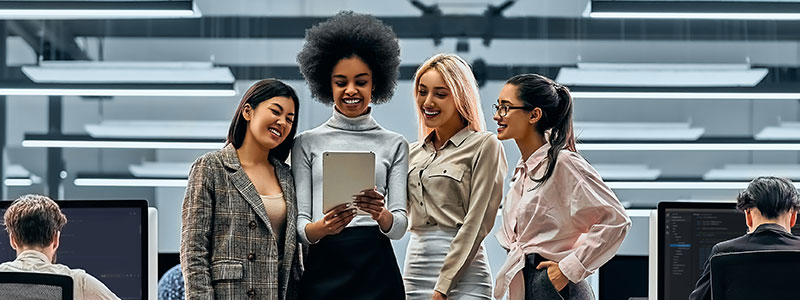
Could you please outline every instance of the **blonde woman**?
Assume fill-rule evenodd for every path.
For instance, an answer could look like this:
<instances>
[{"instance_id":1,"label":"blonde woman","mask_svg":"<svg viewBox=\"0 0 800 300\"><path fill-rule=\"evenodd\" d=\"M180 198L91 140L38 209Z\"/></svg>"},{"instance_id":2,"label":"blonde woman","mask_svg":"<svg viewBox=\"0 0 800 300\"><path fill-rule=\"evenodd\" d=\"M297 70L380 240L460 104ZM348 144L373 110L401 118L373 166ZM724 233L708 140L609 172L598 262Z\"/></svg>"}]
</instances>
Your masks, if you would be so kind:
<instances>
[{"instance_id":1,"label":"blonde woman","mask_svg":"<svg viewBox=\"0 0 800 300\"><path fill-rule=\"evenodd\" d=\"M470 67L462 58L451 54L439 54L427 60L417 71L414 78L414 95L419 121L419 140L410 145L408 188L408 205L411 236L406 258L404 281L407 299L492 299L492 277L482 241L492 229L502 197L504 179L507 169L505 154L500 142L490 133L486 131L479 99L478 89Z\"/></svg>"}]
</instances>

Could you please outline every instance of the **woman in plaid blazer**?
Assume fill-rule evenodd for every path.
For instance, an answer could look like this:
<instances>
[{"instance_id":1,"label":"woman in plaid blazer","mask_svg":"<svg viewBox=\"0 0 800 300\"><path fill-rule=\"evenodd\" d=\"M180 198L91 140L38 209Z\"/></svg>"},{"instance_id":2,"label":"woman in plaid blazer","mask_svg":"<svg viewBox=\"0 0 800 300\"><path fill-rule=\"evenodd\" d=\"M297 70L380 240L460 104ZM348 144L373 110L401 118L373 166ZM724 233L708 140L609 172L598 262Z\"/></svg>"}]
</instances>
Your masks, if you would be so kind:
<instances>
[{"instance_id":1,"label":"woman in plaid blazer","mask_svg":"<svg viewBox=\"0 0 800 300\"><path fill-rule=\"evenodd\" d=\"M256 83L247 91L237 109L229 130L227 144L223 149L208 153L197 159L191 169L182 211L182 234L180 254L181 266L185 279L186 299L295 299L296 283L300 276L300 260L296 237L296 222L297 214L293 179L289 166L284 163L293 144L299 106L297 95L291 87L277 80L267 79Z\"/></svg>"}]
</instances>

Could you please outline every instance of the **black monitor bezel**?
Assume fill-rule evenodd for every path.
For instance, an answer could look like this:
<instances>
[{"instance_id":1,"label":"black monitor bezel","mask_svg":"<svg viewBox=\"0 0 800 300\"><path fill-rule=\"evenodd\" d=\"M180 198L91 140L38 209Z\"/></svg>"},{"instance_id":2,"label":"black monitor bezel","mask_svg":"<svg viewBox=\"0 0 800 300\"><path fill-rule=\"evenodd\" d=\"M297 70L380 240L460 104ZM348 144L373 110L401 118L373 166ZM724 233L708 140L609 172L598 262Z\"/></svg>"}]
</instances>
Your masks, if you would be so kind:
<instances>
[{"instance_id":1,"label":"black monitor bezel","mask_svg":"<svg viewBox=\"0 0 800 300\"><path fill-rule=\"evenodd\" d=\"M141 208L141 247L142 245L141 253L142 257L141 262L142 271L141 276L142 299L148 299L149 291L149 284L148 280L149 276L148 264L149 256L149 232L148 209L149 205L147 200L54 200L62 208ZM11 200L4 200L0 202L0 209L6 209L14 202Z\"/></svg>"},{"instance_id":2,"label":"black monitor bezel","mask_svg":"<svg viewBox=\"0 0 800 300\"><path fill-rule=\"evenodd\" d=\"M665 245L665 234L666 230L665 225L665 213L667 209L729 209L736 210L736 202L699 202L677 201L660 201L657 206L657 212L658 228L657 232L658 240L657 249L658 253L656 270L657 274L657 299L662 300L666 300L665 295L665 276L661 269L665 264L665 251L663 250Z\"/></svg>"}]
</instances>

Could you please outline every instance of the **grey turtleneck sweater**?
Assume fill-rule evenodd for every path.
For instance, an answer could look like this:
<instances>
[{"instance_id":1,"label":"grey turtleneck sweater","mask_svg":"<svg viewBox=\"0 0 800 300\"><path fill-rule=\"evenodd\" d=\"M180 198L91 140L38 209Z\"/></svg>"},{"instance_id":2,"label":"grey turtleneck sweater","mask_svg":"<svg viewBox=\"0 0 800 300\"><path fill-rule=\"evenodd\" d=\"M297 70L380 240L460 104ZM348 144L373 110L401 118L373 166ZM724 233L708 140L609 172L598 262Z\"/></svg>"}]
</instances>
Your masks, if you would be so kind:
<instances>
[{"instance_id":1,"label":"grey turtleneck sweater","mask_svg":"<svg viewBox=\"0 0 800 300\"><path fill-rule=\"evenodd\" d=\"M391 239L401 239L406 232L408 223L406 205L408 166L408 143L402 135L383 128L373 119L370 113L354 118L348 118L334 109L333 115L326 123L297 135L291 157L293 175L295 183L298 212L297 227L299 238L306 244L310 243L305 230L306 225L324 217L322 210L322 154L326 151L374 151L376 158L375 173L377 190L385 196L386 209L393 214L393 223L389 231L384 233ZM378 226L377 222L372 219L370 215L358 215L347 227L364 226Z\"/></svg>"}]
</instances>

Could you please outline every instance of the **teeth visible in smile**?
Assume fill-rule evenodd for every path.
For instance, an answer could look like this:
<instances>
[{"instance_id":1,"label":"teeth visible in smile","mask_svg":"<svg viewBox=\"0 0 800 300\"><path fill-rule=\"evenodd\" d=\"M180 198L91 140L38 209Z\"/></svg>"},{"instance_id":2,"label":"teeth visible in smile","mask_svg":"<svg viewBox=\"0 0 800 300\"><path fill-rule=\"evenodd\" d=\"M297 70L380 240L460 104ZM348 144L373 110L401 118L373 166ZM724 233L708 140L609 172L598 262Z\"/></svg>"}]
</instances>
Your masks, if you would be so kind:
<instances>
[{"instance_id":1,"label":"teeth visible in smile","mask_svg":"<svg viewBox=\"0 0 800 300\"><path fill-rule=\"evenodd\" d=\"M435 116L439 114L441 112L439 111L435 111L423 110L423 113L426 115L431 116Z\"/></svg>"},{"instance_id":2,"label":"teeth visible in smile","mask_svg":"<svg viewBox=\"0 0 800 300\"><path fill-rule=\"evenodd\" d=\"M360 99L343 99L343 101L347 104L356 104L360 102L362 100Z\"/></svg>"},{"instance_id":3,"label":"teeth visible in smile","mask_svg":"<svg viewBox=\"0 0 800 300\"><path fill-rule=\"evenodd\" d=\"M279 137L282 135L278 130L271 128L269 128L270 133L271 132Z\"/></svg>"},{"instance_id":4,"label":"teeth visible in smile","mask_svg":"<svg viewBox=\"0 0 800 300\"><path fill-rule=\"evenodd\" d=\"M498 128L505 128L508 126L503 124L498 124Z\"/></svg>"}]
</instances>

